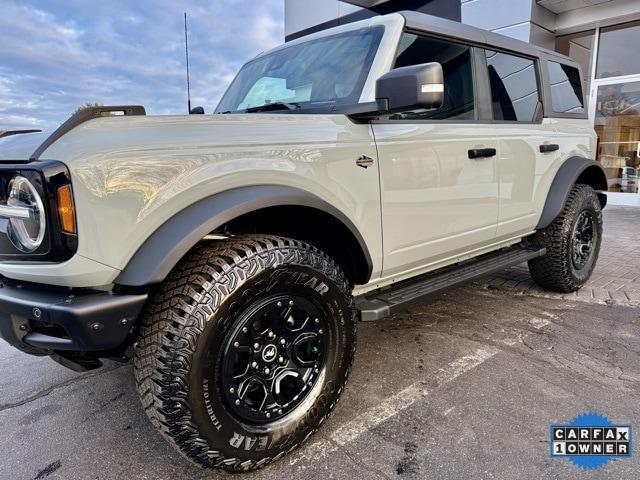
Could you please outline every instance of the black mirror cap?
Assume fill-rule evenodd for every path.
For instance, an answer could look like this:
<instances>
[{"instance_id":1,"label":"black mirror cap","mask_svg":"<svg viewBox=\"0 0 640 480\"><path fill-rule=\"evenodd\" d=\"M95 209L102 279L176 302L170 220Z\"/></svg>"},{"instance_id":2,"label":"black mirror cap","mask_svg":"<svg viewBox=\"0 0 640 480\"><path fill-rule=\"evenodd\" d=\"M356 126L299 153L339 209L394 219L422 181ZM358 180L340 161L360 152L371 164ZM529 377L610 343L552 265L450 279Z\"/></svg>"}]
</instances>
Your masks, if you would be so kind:
<instances>
[{"instance_id":1,"label":"black mirror cap","mask_svg":"<svg viewBox=\"0 0 640 480\"><path fill-rule=\"evenodd\" d=\"M205 111L203 107L201 106L196 106L191 109L189 113L192 114L205 114Z\"/></svg>"},{"instance_id":2,"label":"black mirror cap","mask_svg":"<svg viewBox=\"0 0 640 480\"><path fill-rule=\"evenodd\" d=\"M428 110L440 108L444 101L444 76L441 64L435 62L398 68L389 72L378 79L376 85L376 100L380 110L392 113L415 110Z\"/></svg>"}]
</instances>

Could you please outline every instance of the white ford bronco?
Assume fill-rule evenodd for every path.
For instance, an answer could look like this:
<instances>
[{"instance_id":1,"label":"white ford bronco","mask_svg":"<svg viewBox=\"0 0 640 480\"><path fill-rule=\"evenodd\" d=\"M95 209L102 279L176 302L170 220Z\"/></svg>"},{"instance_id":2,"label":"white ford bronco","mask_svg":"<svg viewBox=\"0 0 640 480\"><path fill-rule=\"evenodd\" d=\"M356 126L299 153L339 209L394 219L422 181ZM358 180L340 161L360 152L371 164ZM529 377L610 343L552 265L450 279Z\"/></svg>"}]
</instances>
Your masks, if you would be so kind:
<instances>
[{"instance_id":1,"label":"white ford bronco","mask_svg":"<svg viewBox=\"0 0 640 480\"><path fill-rule=\"evenodd\" d=\"M300 38L255 58L242 68L212 115L146 116L142 106L94 107L78 112L52 134L4 132L0 152L0 333L6 341L28 354L47 355L71 369L100 367L102 358L133 360L135 377L145 411L162 434L188 458L204 466L237 472L261 467L298 447L323 423L343 391L354 358L357 320L379 320L447 287L526 261L536 283L550 290L567 293L579 289L591 275L600 249L607 180L595 157L596 138L585 113L580 67L571 59L531 45L454 22L410 11L348 24Z\"/></svg>"}]
</instances>

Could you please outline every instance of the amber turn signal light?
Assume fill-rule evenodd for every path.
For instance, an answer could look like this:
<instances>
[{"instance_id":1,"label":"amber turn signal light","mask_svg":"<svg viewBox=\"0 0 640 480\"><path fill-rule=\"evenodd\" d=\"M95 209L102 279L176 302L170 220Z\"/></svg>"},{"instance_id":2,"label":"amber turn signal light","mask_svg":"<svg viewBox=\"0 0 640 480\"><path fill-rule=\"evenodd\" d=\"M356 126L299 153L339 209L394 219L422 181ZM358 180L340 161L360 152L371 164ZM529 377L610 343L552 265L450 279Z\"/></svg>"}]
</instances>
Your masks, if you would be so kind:
<instances>
[{"instance_id":1,"label":"amber turn signal light","mask_svg":"<svg viewBox=\"0 0 640 480\"><path fill-rule=\"evenodd\" d=\"M71 187L70 185L66 185L59 188L57 193L58 201L58 212L61 229L64 233L76 234L75 213L75 209Z\"/></svg>"}]
</instances>

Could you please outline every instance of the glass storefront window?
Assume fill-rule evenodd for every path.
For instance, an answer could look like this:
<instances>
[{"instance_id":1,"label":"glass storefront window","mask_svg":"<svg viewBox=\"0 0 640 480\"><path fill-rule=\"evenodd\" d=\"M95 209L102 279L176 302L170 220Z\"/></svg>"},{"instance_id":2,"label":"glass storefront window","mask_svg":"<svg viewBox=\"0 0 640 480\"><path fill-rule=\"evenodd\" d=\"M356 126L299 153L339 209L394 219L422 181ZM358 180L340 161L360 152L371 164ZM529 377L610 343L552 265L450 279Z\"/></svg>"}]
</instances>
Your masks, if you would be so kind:
<instances>
[{"instance_id":1,"label":"glass storefront window","mask_svg":"<svg viewBox=\"0 0 640 480\"><path fill-rule=\"evenodd\" d=\"M585 79L585 91L590 102L595 102L591 111L595 130L598 136L597 160L602 164L607 176L610 191L638 194L640 174L640 57L637 53L640 39L640 21L635 21L599 29L598 52L594 52L596 41L596 31L592 30L558 37L556 41L556 51L569 56L581 65Z\"/></svg>"},{"instance_id":2,"label":"glass storefront window","mask_svg":"<svg viewBox=\"0 0 640 480\"><path fill-rule=\"evenodd\" d=\"M640 167L640 82L629 82L598 85L596 106L595 129L599 138L598 158L606 172L608 179L610 191L632 193L638 193L638 174Z\"/></svg>"},{"instance_id":3,"label":"glass storefront window","mask_svg":"<svg viewBox=\"0 0 640 480\"><path fill-rule=\"evenodd\" d=\"M596 78L605 78L636 74L640 73L640 57L637 53L640 36L640 21L602 28L600 32L598 55L596 73Z\"/></svg>"},{"instance_id":4,"label":"glass storefront window","mask_svg":"<svg viewBox=\"0 0 640 480\"><path fill-rule=\"evenodd\" d=\"M584 91L589 93L590 89L590 80L592 76L592 66L593 52L595 40L595 30L557 37L556 42L556 51L570 57L581 66L585 82Z\"/></svg>"}]
</instances>

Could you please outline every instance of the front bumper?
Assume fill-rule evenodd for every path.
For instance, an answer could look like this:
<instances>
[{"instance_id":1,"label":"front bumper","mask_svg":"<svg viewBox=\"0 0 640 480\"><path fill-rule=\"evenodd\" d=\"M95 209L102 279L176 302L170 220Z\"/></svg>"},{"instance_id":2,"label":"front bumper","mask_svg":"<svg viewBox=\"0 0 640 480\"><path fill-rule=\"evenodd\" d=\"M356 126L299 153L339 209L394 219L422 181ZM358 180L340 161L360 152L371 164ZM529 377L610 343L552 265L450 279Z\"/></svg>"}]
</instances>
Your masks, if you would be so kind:
<instances>
[{"instance_id":1,"label":"front bumper","mask_svg":"<svg viewBox=\"0 0 640 480\"><path fill-rule=\"evenodd\" d=\"M148 296L146 293L124 294L92 290L74 290L35 284L19 283L0 276L0 336L10 344L27 353L37 355L49 355L59 352L81 353L92 352L107 352L117 350L125 344L143 308Z\"/></svg>"}]
</instances>

